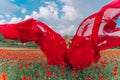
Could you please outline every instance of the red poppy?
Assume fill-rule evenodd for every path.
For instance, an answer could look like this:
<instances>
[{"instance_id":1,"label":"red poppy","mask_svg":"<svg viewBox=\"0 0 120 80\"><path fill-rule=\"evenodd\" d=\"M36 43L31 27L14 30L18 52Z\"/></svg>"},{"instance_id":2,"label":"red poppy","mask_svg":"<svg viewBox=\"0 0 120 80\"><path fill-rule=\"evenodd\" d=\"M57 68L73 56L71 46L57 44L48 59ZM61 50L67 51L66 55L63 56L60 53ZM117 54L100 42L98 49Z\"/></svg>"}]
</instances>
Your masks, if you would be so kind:
<instances>
[{"instance_id":1,"label":"red poppy","mask_svg":"<svg viewBox=\"0 0 120 80\"><path fill-rule=\"evenodd\" d=\"M27 80L27 77L26 76L22 76L22 80Z\"/></svg>"},{"instance_id":2,"label":"red poppy","mask_svg":"<svg viewBox=\"0 0 120 80\"><path fill-rule=\"evenodd\" d=\"M99 80L103 80L105 77L103 74L101 74Z\"/></svg>"},{"instance_id":3,"label":"red poppy","mask_svg":"<svg viewBox=\"0 0 120 80\"><path fill-rule=\"evenodd\" d=\"M36 75L36 79L37 78L41 75L37 73Z\"/></svg>"},{"instance_id":4,"label":"red poppy","mask_svg":"<svg viewBox=\"0 0 120 80\"><path fill-rule=\"evenodd\" d=\"M0 80L7 80L8 76L7 74L3 73L0 75Z\"/></svg>"},{"instance_id":5,"label":"red poppy","mask_svg":"<svg viewBox=\"0 0 120 80\"><path fill-rule=\"evenodd\" d=\"M53 72L47 71L46 72L46 76L52 77L53 74L51 73Z\"/></svg>"},{"instance_id":6,"label":"red poppy","mask_svg":"<svg viewBox=\"0 0 120 80\"><path fill-rule=\"evenodd\" d=\"M27 80L31 80L32 79L28 77Z\"/></svg>"},{"instance_id":7,"label":"red poppy","mask_svg":"<svg viewBox=\"0 0 120 80\"><path fill-rule=\"evenodd\" d=\"M117 75L117 71L113 71L112 73L115 77Z\"/></svg>"},{"instance_id":8,"label":"red poppy","mask_svg":"<svg viewBox=\"0 0 120 80\"><path fill-rule=\"evenodd\" d=\"M84 80L90 80L90 78L88 77Z\"/></svg>"},{"instance_id":9,"label":"red poppy","mask_svg":"<svg viewBox=\"0 0 120 80\"><path fill-rule=\"evenodd\" d=\"M23 66L23 64L20 64L19 67L21 70Z\"/></svg>"}]
</instances>

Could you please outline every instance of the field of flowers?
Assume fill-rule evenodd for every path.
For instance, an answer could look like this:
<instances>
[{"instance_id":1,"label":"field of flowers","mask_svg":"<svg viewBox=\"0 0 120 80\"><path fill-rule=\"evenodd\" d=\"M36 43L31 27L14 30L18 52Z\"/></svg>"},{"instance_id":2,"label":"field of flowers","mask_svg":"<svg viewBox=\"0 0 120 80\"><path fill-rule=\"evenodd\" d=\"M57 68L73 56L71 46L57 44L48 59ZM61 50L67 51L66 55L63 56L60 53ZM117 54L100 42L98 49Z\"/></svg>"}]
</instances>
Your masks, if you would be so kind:
<instances>
[{"instance_id":1,"label":"field of flowers","mask_svg":"<svg viewBox=\"0 0 120 80\"><path fill-rule=\"evenodd\" d=\"M116 50L112 49L112 50L101 51L101 58L98 63L94 63L89 67L82 71L79 71L71 70L70 66L64 67L57 67L53 65L52 66L48 66L46 63L46 58L42 52L38 49L23 49L19 50L7 49L0 49L0 80L120 80L120 50Z\"/></svg>"}]
</instances>

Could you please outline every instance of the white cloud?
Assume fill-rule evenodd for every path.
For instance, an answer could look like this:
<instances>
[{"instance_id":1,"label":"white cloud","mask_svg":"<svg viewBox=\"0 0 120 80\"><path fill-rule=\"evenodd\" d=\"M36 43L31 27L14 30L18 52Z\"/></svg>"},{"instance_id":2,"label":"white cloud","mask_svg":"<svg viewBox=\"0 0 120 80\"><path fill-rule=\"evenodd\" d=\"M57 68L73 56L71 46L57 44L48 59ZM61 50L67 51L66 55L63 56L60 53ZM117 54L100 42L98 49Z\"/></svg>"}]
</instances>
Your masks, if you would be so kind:
<instances>
[{"instance_id":1,"label":"white cloud","mask_svg":"<svg viewBox=\"0 0 120 80\"><path fill-rule=\"evenodd\" d=\"M48 5L44 7L42 6L41 5L38 12L34 11L33 11L31 15L27 15L26 14L25 19L31 18L40 19L38 18L43 18L48 20L48 19L52 20L51 19L57 20L58 18L58 8L57 8L55 3L53 2L44 2Z\"/></svg>"},{"instance_id":2,"label":"white cloud","mask_svg":"<svg viewBox=\"0 0 120 80\"><path fill-rule=\"evenodd\" d=\"M70 25L69 27L64 26L66 25L62 25L56 28L58 29L56 31L61 34L64 35L71 35L71 32L72 34L75 29L75 26L74 25Z\"/></svg>"},{"instance_id":3,"label":"white cloud","mask_svg":"<svg viewBox=\"0 0 120 80\"><path fill-rule=\"evenodd\" d=\"M25 20L26 20L30 18L39 19L40 17L39 13L35 11L33 11L31 15L26 15L24 19Z\"/></svg>"},{"instance_id":4,"label":"white cloud","mask_svg":"<svg viewBox=\"0 0 120 80\"><path fill-rule=\"evenodd\" d=\"M8 22L7 21L3 19L1 21L0 19L0 24L4 24Z\"/></svg>"},{"instance_id":5,"label":"white cloud","mask_svg":"<svg viewBox=\"0 0 120 80\"><path fill-rule=\"evenodd\" d=\"M33 11L31 15L31 17L35 18L36 19L40 18L40 14L35 11Z\"/></svg>"},{"instance_id":6,"label":"white cloud","mask_svg":"<svg viewBox=\"0 0 120 80\"><path fill-rule=\"evenodd\" d=\"M59 0L62 2L67 3L71 3L73 1L71 0Z\"/></svg>"},{"instance_id":7,"label":"white cloud","mask_svg":"<svg viewBox=\"0 0 120 80\"><path fill-rule=\"evenodd\" d=\"M48 7L40 7L40 16L44 18L49 18L51 15L50 11Z\"/></svg>"},{"instance_id":8,"label":"white cloud","mask_svg":"<svg viewBox=\"0 0 120 80\"><path fill-rule=\"evenodd\" d=\"M22 8L21 13L26 13L27 10L24 8Z\"/></svg>"},{"instance_id":9,"label":"white cloud","mask_svg":"<svg viewBox=\"0 0 120 80\"><path fill-rule=\"evenodd\" d=\"M61 17L65 20L67 20L74 21L78 16L77 12L73 7L65 5L62 10L64 13L65 14Z\"/></svg>"},{"instance_id":10,"label":"white cloud","mask_svg":"<svg viewBox=\"0 0 120 80\"><path fill-rule=\"evenodd\" d=\"M22 21L22 18L13 17L9 22L10 23L16 23Z\"/></svg>"},{"instance_id":11,"label":"white cloud","mask_svg":"<svg viewBox=\"0 0 120 80\"><path fill-rule=\"evenodd\" d=\"M26 15L24 19L25 20L30 19L28 18L33 18L31 16L27 15Z\"/></svg>"},{"instance_id":12,"label":"white cloud","mask_svg":"<svg viewBox=\"0 0 120 80\"><path fill-rule=\"evenodd\" d=\"M58 10L57 5L53 2L44 2L48 5L45 7L40 7L39 9L39 13L40 17L48 19L53 19L51 18L56 19L58 19Z\"/></svg>"}]
</instances>

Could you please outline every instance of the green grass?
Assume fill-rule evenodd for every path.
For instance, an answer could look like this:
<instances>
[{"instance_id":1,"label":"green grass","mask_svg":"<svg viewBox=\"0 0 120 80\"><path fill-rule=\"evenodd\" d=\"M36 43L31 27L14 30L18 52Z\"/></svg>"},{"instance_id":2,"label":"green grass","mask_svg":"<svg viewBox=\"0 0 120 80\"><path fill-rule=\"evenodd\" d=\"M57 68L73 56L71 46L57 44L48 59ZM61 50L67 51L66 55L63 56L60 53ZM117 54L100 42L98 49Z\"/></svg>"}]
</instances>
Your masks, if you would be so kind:
<instances>
[{"instance_id":1,"label":"green grass","mask_svg":"<svg viewBox=\"0 0 120 80\"><path fill-rule=\"evenodd\" d=\"M33 53L34 54L40 54L41 56L42 57L33 60L31 57L32 61L19 61L16 59L20 56L16 56L15 59L10 59L14 57L15 56L11 57L11 55L5 55L7 56L5 57L0 59L0 74L4 73L8 75L8 80L22 80L22 77L25 76L31 79L31 80L120 80L120 59L119 55L120 55L117 50L107 50L109 51L104 51L102 55L101 53L101 58L99 62L93 64L87 68L81 71L82 70L78 70L76 73L76 75L73 75L73 71L69 65L63 69L63 68L56 66L53 65L48 68L47 69L47 65L45 57L41 54L39 53ZM18 52L16 52L13 51L13 53L19 54L23 52L16 51ZM32 54L32 53L31 53L27 52L23 54ZM47 72L50 72L49 76L45 73ZM113 76L113 71L117 72L116 73L116 75L114 74ZM38 74L40 75L37 79L36 74ZM27 56L24 58L29 58L30 56L27 57ZM3 56L5 52L6 54L6 51L4 51ZM22 60L23 59L24 57L21 57ZM0 53L1 55L2 53L2 52ZM116 70L113 69L117 68L116 69ZM9 54L8 51L7 53ZM90 79L85 79L88 78ZM9 57L10 56L11 58L10 58ZM110 54L107 54L108 53ZM7 59L8 58L8 61ZM21 65L23 66L20 66ZM103 76L103 79L102 78Z\"/></svg>"},{"instance_id":2,"label":"green grass","mask_svg":"<svg viewBox=\"0 0 120 80\"><path fill-rule=\"evenodd\" d=\"M102 68L100 63L95 64L86 69L82 71L78 71L76 76L74 76L72 75L72 71L70 67L67 67L65 71L63 73L62 70L60 67L52 66L48 69L42 67L46 66L46 62L45 64L40 63L39 59L38 61L33 61L33 63L27 67L25 67L25 65L27 62L20 63L24 65L22 68L19 68L19 66L18 61L14 61L11 65L10 62L10 61L5 60L1 60L0 73L4 73L8 74L8 80L22 80L23 75L24 76L28 76L27 77L31 78L31 80L76 80L74 79L81 80L87 80L85 79L89 76L87 75L91 75L90 78L90 80L100 80L99 77L100 79L100 75L104 75L105 76L103 80L106 80L110 78L110 80L116 80L116 76L115 78L112 74L113 69L115 65L116 64L108 63L106 66L106 68ZM51 72L53 76L49 77L50 76L46 76L46 71L50 71ZM36 76L34 75L39 74L41 75L37 78L36 77ZM95 69L96 64L98 66L100 67L97 69ZM118 75L118 80L120 80L120 78ZM120 69L119 70L116 72L120 72ZM62 77L62 73L64 74ZM120 67L120 63L119 66ZM2 65L3 64L5 65ZM4 69L6 70L3 70Z\"/></svg>"},{"instance_id":3,"label":"green grass","mask_svg":"<svg viewBox=\"0 0 120 80\"><path fill-rule=\"evenodd\" d=\"M32 42L28 42L24 44L23 45L20 41L16 40L12 40L3 38L2 34L0 32L0 47L8 47L21 48L38 48L39 47L36 43Z\"/></svg>"}]
</instances>

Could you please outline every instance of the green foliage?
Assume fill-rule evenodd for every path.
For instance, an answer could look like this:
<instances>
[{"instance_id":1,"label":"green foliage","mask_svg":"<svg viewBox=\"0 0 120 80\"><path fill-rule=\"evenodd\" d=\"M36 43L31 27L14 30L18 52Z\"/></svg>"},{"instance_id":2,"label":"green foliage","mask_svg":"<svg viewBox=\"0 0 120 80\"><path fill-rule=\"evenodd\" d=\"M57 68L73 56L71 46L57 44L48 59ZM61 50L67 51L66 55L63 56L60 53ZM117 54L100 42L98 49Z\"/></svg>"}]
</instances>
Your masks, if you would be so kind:
<instances>
[{"instance_id":1,"label":"green foliage","mask_svg":"<svg viewBox=\"0 0 120 80\"><path fill-rule=\"evenodd\" d=\"M38 48L39 47L36 43L32 42L28 42L24 44L23 44L19 41L18 40L14 40L4 39L2 35L0 33L0 47L11 47L24 48Z\"/></svg>"},{"instance_id":2,"label":"green foliage","mask_svg":"<svg viewBox=\"0 0 120 80\"><path fill-rule=\"evenodd\" d=\"M69 66L65 69L67 70L64 70L64 75L62 75L63 70L60 67L52 66L48 69L47 68L43 68L43 64L40 63L40 60L36 61L33 62L29 67L25 67L25 66L21 68L19 68L19 65L17 61L14 62L14 64L10 64L10 61L2 60L0 62L5 64L3 65L5 66L0 66L0 72L3 73L7 73L8 75L8 80L21 80L23 76L27 76L28 77L32 79L30 80L76 80L74 79L79 80L87 80L85 79L89 76L87 75L90 75L90 80L108 80L110 77L110 80L116 80L116 79L112 74L112 73L114 66L114 62L113 64L111 63L107 64L106 67L107 68L102 68L101 64L99 63L95 64L86 69L82 71L78 71L76 76L73 76L71 68ZM50 71L52 74L52 76L51 77L47 76L46 75L46 71ZM104 75L104 79L100 79L100 76L101 74ZM97 69L95 69L95 67L96 65L100 67ZM40 74L40 75L37 79L36 74ZM21 63L24 65L27 63L25 62ZM44 63L44 66L46 66L46 63ZM118 80L120 79L119 75L118 77ZM118 64L119 66L120 68L120 64ZM118 73L120 70L119 68ZM2 69L5 68L5 70Z\"/></svg>"}]
</instances>

